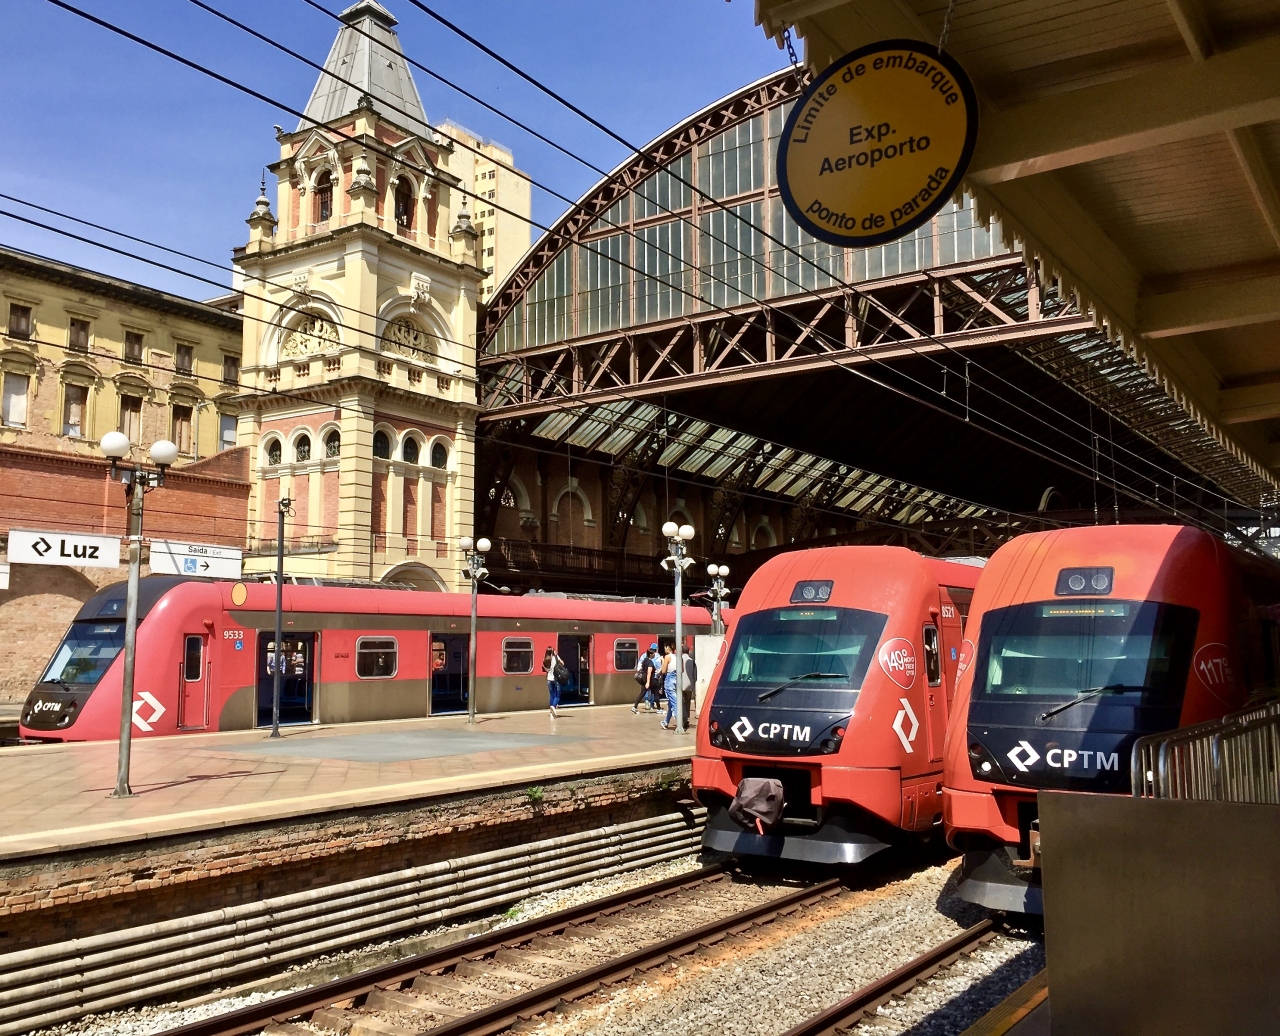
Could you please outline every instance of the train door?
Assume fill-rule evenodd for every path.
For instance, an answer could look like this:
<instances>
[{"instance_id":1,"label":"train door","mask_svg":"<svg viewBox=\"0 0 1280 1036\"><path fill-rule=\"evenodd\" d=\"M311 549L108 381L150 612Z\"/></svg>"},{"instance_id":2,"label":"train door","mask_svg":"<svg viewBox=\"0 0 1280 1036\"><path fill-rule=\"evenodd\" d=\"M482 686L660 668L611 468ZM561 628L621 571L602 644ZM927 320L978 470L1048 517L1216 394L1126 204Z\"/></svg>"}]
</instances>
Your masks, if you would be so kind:
<instances>
[{"instance_id":1,"label":"train door","mask_svg":"<svg viewBox=\"0 0 1280 1036\"><path fill-rule=\"evenodd\" d=\"M316 633L290 633L282 641L282 669L280 699L280 723L285 724L311 723L314 718L314 664ZM257 713L259 726L268 726L272 724L275 653L274 633L260 631L258 639Z\"/></svg>"},{"instance_id":2,"label":"train door","mask_svg":"<svg viewBox=\"0 0 1280 1036\"><path fill-rule=\"evenodd\" d=\"M431 696L430 711L432 715L454 713L466 711L468 706L467 696L469 647L468 636L434 633L431 638Z\"/></svg>"},{"instance_id":3,"label":"train door","mask_svg":"<svg viewBox=\"0 0 1280 1036\"><path fill-rule=\"evenodd\" d=\"M923 627L922 640L926 681L925 693L926 715L925 722L930 762L941 762L946 723L945 691L943 684L942 650L938 628L935 624L927 624Z\"/></svg>"},{"instance_id":4,"label":"train door","mask_svg":"<svg viewBox=\"0 0 1280 1036\"><path fill-rule=\"evenodd\" d=\"M206 634L189 634L184 637L182 661L179 666L178 712L178 724L181 729L194 731L208 726L208 709L212 664L209 654L209 640Z\"/></svg>"},{"instance_id":5,"label":"train door","mask_svg":"<svg viewBox=\"0 0 1280 1036\"><path fill-rule=\"evenodd\" d=\"M559 635L557 646L557 652L568 670L570 682L561 688L561 705L583 705L590 704L591 680L591 636L569 635Z\"/></svg>"}]
</instances>

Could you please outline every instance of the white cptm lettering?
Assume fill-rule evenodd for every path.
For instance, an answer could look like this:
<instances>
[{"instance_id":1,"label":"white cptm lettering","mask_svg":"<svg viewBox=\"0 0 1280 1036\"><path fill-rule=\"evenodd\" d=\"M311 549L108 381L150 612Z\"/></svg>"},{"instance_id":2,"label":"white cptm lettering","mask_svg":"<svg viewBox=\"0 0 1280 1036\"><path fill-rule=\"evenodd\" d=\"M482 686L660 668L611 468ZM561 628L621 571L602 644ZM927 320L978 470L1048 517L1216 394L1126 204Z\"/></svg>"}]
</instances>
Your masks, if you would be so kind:
<instances>
[{"instance_id":1,"label":"white cptm lettering","mask_svg":"<svg viewBox=\"0 0 1280 1036\"><path fill-rule=\"evenodd\" d=\"M1043 757L1046 765L1055 768L1074 768L1119 771L1119 755L1115 752L1106 753L1101 751L1054 748L1048 750ZM1006 754L1020 772L1027 772L1042 757L1025 739Z\"/></svg>"},{"instance_id":2,"label":"white cptm lettering","mask_svg":"<svg viewBox=\"0 0 1280 1036\"><path fill-rule=\"evenodd\" d=\"M744 741L753 733L761 740L811 741L811 727L790 724L763 723L756 729L745 716L740 718L731 728L740 741Z\"/></svg>"}]
</instances>

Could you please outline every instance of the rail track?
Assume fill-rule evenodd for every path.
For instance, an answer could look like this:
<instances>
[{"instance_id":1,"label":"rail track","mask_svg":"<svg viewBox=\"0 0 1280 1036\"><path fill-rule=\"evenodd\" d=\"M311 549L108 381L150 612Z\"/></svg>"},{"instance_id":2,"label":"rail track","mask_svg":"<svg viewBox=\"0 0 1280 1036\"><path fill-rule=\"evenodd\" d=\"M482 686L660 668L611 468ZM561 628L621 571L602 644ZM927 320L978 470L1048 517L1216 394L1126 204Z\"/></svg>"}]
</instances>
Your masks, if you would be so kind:
<instances>
[{"instance_id":1,"label":"rail track","mask_svg":"<svg viewBox=\"0 0 1280 1036\"><path fill-rule=\"evenodd\" d=\"M161 1036L315 1036L317 1030L364 1036L482 1036L499 1033L658 966L841 894L844 886L837 878L792 891L689 927L689 919L715 912L717 890L721 907L735 888L724 868L715 866L618 894L238 1010L168 1030ZM972 927L788 1031L784 1036L829 1036L849 1028L863 1016L997 935L990 920ZM600 955L600 941L611 936L638 946L615 955ZM682 923L674 934L655 938L674 917Z\"/></svg>"}]
</instances>

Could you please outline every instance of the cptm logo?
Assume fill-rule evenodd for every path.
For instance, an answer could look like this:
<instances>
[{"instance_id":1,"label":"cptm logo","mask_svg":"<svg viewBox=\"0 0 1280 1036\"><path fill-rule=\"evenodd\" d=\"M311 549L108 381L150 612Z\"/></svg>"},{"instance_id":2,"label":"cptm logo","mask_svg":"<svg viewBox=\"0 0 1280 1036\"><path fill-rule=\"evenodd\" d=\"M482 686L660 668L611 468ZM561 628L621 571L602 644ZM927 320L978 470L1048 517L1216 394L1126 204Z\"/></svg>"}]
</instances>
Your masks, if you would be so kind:
<instances>
[{"instance_id":1,"label":"cptm logo","mask_svg":"<svg viewBox=\"0 0 1280 1036\"><path fill-rule=\"evenodd\" d=\"M881 667L894 683L905 690L910 689L915 682L917 665L913 644L905 638L894 638L884 643L880 649L878 657Z\"/></svg>"}]
</instances>

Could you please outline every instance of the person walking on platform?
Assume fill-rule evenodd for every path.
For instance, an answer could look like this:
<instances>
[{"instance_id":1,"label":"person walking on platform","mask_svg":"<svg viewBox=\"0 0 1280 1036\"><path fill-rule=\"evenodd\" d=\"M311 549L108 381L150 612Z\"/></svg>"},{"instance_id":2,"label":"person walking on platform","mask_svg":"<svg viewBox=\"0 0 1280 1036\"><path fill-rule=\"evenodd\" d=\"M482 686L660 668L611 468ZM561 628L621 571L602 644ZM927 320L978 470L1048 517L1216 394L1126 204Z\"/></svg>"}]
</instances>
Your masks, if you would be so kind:
<instances>
[{"instance_id":1,"label":"person walking on platform","mask_svg":"<svg viewBox=\"0 0 1280 1036\"><path fill-rule=\"evenodd\" d=\"M675 730L676 697L678 685L678 671L679 665L672 645L667 645L661 667L661 676L663 689L667 703L667 711L662 723L662 729Z\"/></svg>"},{"instance_id":2,"label":"person walking on platform","mask_svg":"<svg viewBox=\"0 0 1280 1036\"><path fill-rule=\"evenodd\" d=\"M552 718L558 718L557 708L560 704L560 686L562 682L567 682L567 668L563 661L552 647L548 646L543 661L543 670L546 674L549 703L549 711ZM564 681L560 680L562 675L566 677Z\"/></svg>"},{"instance_id":3,"label":"person walking on platform","mask_svg":"<svg viewBox=\"0 0 1280 1036\"><path fill-rule=\"evenodd\" d=\"M683 710L684 724L681 730L687 732L692 712L692 708L697 681L697 668L693 657L686 646L682 646L681 651L680 692L683 699Z\"/></svg>"},{"instance_id":4,"label":"person walking on platform","mask_svg":"<svg viewBox=\"0 0 1280 1036\"><path fill-rule=\"evenodd\" d=\"M658 665L657 655L658 651L658 643L653 643L641 658L636 672L636 676L640 689L631 711L638 714L640 702L647 702L646 711L655 711L657 707L655 701L656 684L655 679L655 671Z\"/></svg>"}]
</instances>

